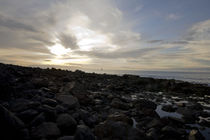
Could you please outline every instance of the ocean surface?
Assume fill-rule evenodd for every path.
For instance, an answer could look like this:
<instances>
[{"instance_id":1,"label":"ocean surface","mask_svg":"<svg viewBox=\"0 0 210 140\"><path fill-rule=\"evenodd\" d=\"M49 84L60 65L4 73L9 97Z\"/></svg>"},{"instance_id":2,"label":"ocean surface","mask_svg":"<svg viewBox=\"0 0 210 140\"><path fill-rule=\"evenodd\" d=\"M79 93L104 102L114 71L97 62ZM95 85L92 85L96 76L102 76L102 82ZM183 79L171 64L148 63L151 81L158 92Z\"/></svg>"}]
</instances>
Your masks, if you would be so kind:
<instances>
[{"instance_id":1,"label":"ocean surface","mask_svg":"<svg viewBox=\"0 0 210 140\"><path fill-rule=\"evenodd\" d=\"M149 77L163 79L172 79L186 81L193 83L197 83L208 84L210 87L210 72L183 72L165 71L95 71L98 73L118 74L120 75L125 74L129 74L138 75L142 77Z\"/></svg>"}]
</instances>

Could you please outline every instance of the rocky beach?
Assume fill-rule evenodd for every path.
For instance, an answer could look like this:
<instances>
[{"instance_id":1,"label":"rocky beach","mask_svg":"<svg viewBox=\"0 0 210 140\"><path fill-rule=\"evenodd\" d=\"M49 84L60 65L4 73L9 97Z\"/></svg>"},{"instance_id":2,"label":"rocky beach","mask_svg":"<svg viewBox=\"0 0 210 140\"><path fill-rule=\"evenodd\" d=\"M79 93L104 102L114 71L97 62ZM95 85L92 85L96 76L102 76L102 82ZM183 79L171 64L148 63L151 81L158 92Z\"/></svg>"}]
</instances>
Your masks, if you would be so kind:
<instances>
[{"instance_id":1,"label":"rocky beach","mask_svg":"<svg viewBox=\"0 0 210 140\"><path fill-rule=\"evenodd\" d=\"M199 140L210 139L210 87L203 84L194 84L182 81L148 78L132 75L121 75L123 76L103 74L88 73L78 70L74 72L52 68L44 69L18 66L12 65L0 64L0 139L3 140Z\"/></svg>"}]
</instances>

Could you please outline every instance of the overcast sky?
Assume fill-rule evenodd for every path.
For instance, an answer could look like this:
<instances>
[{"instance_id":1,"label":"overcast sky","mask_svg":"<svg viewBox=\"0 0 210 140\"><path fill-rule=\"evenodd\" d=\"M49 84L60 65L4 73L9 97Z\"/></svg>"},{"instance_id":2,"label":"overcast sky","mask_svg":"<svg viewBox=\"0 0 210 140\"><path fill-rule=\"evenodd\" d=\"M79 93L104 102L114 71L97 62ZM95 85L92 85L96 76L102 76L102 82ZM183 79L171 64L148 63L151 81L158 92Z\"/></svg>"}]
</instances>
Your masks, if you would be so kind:
<instances>
[{"instance_id":1,"label":"overcast sky","mask_svg":"<svg viewBox=\"0 0 210 140\"><path fill-rule=\"evenodd\" d=\"M0 62L14 64L29 66L55 66L70 69L96 70L102 68L106 70L200 70L205 70L210 71L210 1L208 0L118 0L0 0Z\"/></svg>"}]
</instances>

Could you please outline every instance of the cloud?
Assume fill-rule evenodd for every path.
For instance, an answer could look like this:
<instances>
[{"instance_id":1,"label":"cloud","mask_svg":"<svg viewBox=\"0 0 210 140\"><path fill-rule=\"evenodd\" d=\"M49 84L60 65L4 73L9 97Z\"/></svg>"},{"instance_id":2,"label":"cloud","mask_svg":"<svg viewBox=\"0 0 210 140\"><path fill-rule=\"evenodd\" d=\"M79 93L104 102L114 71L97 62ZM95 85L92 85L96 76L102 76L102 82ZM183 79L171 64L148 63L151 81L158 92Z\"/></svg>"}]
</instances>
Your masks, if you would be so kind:
<instances>
[{"instance_id":1,"label":"cloud","mask_svg":"<svg viewBox=\"0 0 210 140\"><path fill-rule=\"evenodd\" d=\"M71 48L73 50L79 48L77 44L77 40L76 37L70 34L61 33L58 38L59 38L60 42L63 46L67 48Z\"/></svg>"},{"instance_id":2,"label":"cloud","mask_svg":"<svg viewBox=\"0 0 210 140\"><path fill-rule=\"evenodd\" d=\"M103 67L107 69L164 69L202 67L209 67L210 41L209 43L210 33L210 20L203 21L195 24L188 30L187 35L184 35L182 39L170 40L161 39L143 40L144 36L133 29L132 22L124 17L124 12L119 9L112 0L58 0L48 0L42 1L32 0L28 1L22 0L15 1L15 0L0 1L0 60L17 64L19 63L26 65L61 65L73 65L91 69ZM57 48L60 46L69 52L58 56L57 53L52 54L48 48ZM177 20L182 17L173 13L166 16L166 20ZM137 12L142 9L142 4L133 9Z\"/></svg>"},{"instance_id":3,"label":"cloud","mask_svg":"<svg viewBox=\"0 0 210 140\"><path fill-rule=\"evenodd\" d=\"M28 25L14 19L10 19L10 18L5 16L0 13L0 26L6 27L7 28L12 30L16 29L14 30L21 30L33 32L36 32L36 29L33 28L33 26Z\"/></svg>"},{"instance_id":4,"label":"cloud","mask_svg":"<svg viewBox=\"0 0 210 140\"><path fill-rule=\"evenodd\" d=\"M167 20L178 20L182 17L176 14L172 13L170 15L169 13L166 17Z\"/></svg>"}]
</instances>

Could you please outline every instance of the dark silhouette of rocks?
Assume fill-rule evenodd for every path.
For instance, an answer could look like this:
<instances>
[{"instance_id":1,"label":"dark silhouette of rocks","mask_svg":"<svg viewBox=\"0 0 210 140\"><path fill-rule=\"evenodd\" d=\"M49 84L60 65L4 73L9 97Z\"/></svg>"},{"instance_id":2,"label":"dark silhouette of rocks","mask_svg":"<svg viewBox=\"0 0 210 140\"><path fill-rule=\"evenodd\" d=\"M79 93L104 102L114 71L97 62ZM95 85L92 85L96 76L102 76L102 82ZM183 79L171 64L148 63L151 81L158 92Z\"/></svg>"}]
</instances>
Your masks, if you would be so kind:
<instances>
[{"instance_id":1,"label":"dark silhouette of rocks","mask_svg":"<svg viewBox=\"0 0 210 140\"><path fill-rule=\"evenodd\" d=\"M200 140L209 138L210 114L210 87L202 84L194 84L182 81L159 79L149 78L145 78L133 75L125 75L121 76L104 74L86 73L82 71L78 70L74 72L52 68L53 69L46 69L16 66L12 65L0 64L0 139L5 140L86 140L153 140L161 139L170 140L174 139L185 140Z\"/></svg>"}]
</instances>

